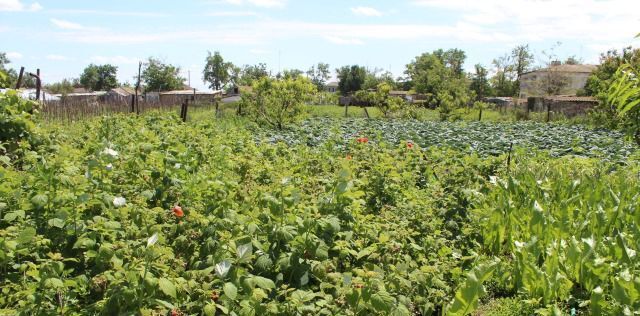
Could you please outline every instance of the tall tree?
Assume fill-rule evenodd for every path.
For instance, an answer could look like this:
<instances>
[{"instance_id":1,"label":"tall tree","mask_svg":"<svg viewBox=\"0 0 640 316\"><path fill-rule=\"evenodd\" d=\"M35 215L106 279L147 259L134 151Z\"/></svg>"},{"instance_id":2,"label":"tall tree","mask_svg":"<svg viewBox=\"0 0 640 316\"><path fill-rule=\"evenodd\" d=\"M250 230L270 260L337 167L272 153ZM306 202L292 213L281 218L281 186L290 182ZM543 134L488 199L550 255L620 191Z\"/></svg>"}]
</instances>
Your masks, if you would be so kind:
<instances>
[{"instance_id":1,"label":"tall tree","mask_svg":"<svg viewBox=\"0 0 640 316\"><path fill-rule=\"evenodd\" d=\"M180 68L169 64L164 63L158 59L150 57L144 66L144 69L142 73L142 80L145 85L145 89L149 91L161 91L180 90L184 88L185 79L179 75L180 71Z\"/></svg>"},{"instance_id":2,"label":"tall tree","mask_svg":"<svg viewBox=\"0 0 640 316\"><path fill-rule=\"evenodd\" d=\"M215 90L220 90L228 84L230 80L230 70L233 65L231 63L225 62L223 58L217 50L213 55L209 51L206 60L206 64L203 73L205 82L209 83L209 88Z\"/></svg>"},{"instance_id":3,"label":"tall tree","mask_svg":"<svg viewBox=\"0 0 640 316\"><path fill-rule=\"evenodd\" d=\"M117 78L116 76L118 67L109 64L101 65L90 64L90 65L86 67L80 77L80 83L87 89L94 91L103 91L112 89L118 86Z\"/></svg>"},{"instance_id":4,"label":"tall tree","mask_svg":"<svg viewBox=\"0 0 640 316\"><path fill-rule=\"evenodd\" d=\"M430 106L439 107L445 99L454 101L448 103L453 107L459 107L465 104L469 101L469 92L467 79L462 71L465 58L464 52L456 49L446 51L437 50L431 53L425 53L415 58L411 63L407 65L405 72L410 79L414 90L419 93L425 94L430 97L428 101Z\"/></svg>"},{"instance_id":5,"label":"tall tree","mask_svg":"<svg viewBox=\"0 0 640 316\"><path fill-rule=\"evenodd\" d=\"M319 62L318 64L311 67L306 73L311 82L315 84L318 90L320 91L324 90L326 82L330 79L330 68L329 64Z\"/></svg>"},{"instance_id":6,"label":"tall tree","mask_svg":"<svg viewBox=\"0 0 640 316\"><path fill-rule=\"evenodd\" d=\"M491 94L491 87L489 83L488 77L488 73L487 69L480 64L475 64L475 72L472 77L470 87L471 90L475 92L476 100L482 100Z\"/></svg>"},{"instance_id":7,"label":"tall tree","mask_svg":"<svg viewBox=\"0 0 640 316\"><path fill-rule=\"evenodd\" d=\"M492 86L496 96L503 97L512 97L516 95L519 86L517 82L517 71L514 71L514 67L512 61L511 56L507 55L504 55L493 60L492 64L493 64L495 75L491 80Z\"/></svg>"},{"instance_id":8,"label":"tall tree","mask_svg":"<svg viewBox=\"0 0 640 316\"><path fill-rule=\"evenodd\" d=\"M511 57L513 64L513 71L515 72L518 82L522 74L530 70L534 62L534 56L530 49L528 44L526 45L520 45L516 47L512 50Z\"/></svg>"},{"instance_id":9,"label":"tall tree","mask_svg":"<svg viewBox=\"0 0 640 316\"><path fill-rule=\"evenodd\" d=\"M588 79L585 88L586 94L592 96L596 96L605 94L610 86L618 69L624 64L629 64L636 69L640 69L640 49L634 49L631 47L625 47L622 51L614 50L610 50L600 55L600 64Z\"/></svg>"},{"instance_id":10,"label":"tall tree","mask_svg":"<svg viewBox=\"0 0 640 316\"><path fill-rule=\"evenodd\" d=\"M343 95L347 95L353 92L361 90L366 78L367 72L365 68L361 66L355 65L350 66L344 66L336 70L339 81L338 86L339 91Z\"/></svg>"}]
</instances>

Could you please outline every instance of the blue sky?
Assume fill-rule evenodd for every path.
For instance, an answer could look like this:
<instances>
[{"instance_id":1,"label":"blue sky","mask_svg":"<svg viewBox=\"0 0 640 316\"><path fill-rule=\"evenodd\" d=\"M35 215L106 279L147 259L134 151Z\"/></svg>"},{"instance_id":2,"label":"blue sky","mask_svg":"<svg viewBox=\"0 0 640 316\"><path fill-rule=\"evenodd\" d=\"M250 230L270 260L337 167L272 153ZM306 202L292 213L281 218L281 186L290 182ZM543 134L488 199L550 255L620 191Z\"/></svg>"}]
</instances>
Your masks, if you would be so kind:
<instances>
[{"instance_id":1,"label":"blue sky","mask_svg":"<svg viewBox=\"0 0 640 316\"><path fill-rule=\"evenodd\" d=\"M41 68L45 82L53 82L65 78L77 77L88 63L110 63L119 66L119 80L132 82L138 61L153 56L182 67L185 78L190 70L192 87L204 88L201 73L207 51L220 51L226 59L238 65L265 62L272 71L296 68L305 70L318 61L329 63L332 69L349 64L358 64L391 71L396 75L401 75L406 64L417 55L439 48L459 48L466 51L468 58L465 67L470 71L477 62L490 67L492 59L502 55L518 44L529 44L541 64L544 59L541 51L547 51L558 42L562 43L554 52L561 58L574 55L589 63L597 63L599 54L609 49L640 44L634 37L640 30L640 0L508 0L331 0L317 1L283 0L185 0L181 1L121 0L103 1L71 0L0 0L0 50L8 53L14 67Z\"/></svg>"}]
</instances>

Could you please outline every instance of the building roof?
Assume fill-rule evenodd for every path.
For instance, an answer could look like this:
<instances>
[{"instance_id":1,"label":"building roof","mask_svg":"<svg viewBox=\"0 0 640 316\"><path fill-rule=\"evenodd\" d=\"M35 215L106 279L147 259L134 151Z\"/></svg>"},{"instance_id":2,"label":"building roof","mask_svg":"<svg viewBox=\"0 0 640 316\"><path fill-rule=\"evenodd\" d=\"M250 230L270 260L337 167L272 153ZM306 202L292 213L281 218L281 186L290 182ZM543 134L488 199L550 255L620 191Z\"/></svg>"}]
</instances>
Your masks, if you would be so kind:
<instances>
[{"instance_id":1,"label":"building roof","mask_svg":"<svg viewBox=\"0 0 640 316\"><path fill-rule=\"evenodd\" d=\"M566 64L557 65L546 68L539 69L527 72L522 75L532 73L549 71L550 67L554 71L560 72L571 73L592 73L597 67L597 65L585 64L576 65Z\"/></svg>"},{"instance_id":2,"label":"building roof","mask_svg":"<svg viewBox=\"0 0 640 316\"><path fill-rule=\"evenodd\" d=\"M160 95L194 95L192 94L199 95L213 95L222 94L223 90L211 91L195 91L192 89L190 90L176 90L172 91L160 92Z\"/></svg>"},{"instance_id":3,"label":"building roof","mask_svg":"<svg viewBox=\"0 0 640 316\"><path fill-rule=\"evenodd\" d=\"M135 93L135 89L130 87L119 87L111 90L109 91L115 93L121 96L127 96L134 95Z\"/></svg>"},{"instance_id":4,"label":"building roof","mask_svg":"<svg viewBox=\"0 0 640 316\"><path fill-rule=\"evenodd\" d=\"M339 83L335 81L330 81L332 82L328 82L326 85L326 87L338 87L339 85Z\"/></svg>"},{"instance_id":5,"label":"building roof","mask_svg":"<svg viewBox=\"0 0 640 316\"><path fill-rule=\"evenodd\" d=\"M389 94L392 95L408 95L410 94L409 91L390 91Z\"/></svg>"}]
</instances>

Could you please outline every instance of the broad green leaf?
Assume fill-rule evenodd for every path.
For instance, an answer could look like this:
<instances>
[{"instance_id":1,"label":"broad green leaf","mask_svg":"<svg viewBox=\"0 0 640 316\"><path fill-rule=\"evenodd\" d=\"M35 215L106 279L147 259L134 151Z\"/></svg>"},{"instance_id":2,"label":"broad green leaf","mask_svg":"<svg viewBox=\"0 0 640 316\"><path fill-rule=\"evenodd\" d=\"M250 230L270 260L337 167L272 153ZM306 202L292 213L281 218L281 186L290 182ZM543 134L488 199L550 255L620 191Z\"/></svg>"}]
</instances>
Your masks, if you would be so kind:
<instances>
[{"instance_id":1,"label":"broad green leaf","mask_svg":"<svg viewBox=\"0 0 640 316\"><path fill-rule=\"evenodd\" d=\"M171 281L166 278L159 278L158 283L159 287L163 293L175 299L177 295L176 293L176 289L175 285Z\"/></svg>"},{"instance_id":2,"label":"broad green leaf","mask_svg":"<svg viewBox=\"0 0 640 316\"><path fill-rule=\"evenodd\" d=\"M465 282L458 290L453 301L447 308L447 315L458 315L463 316L470 313L476 309L480 298L484 293L483 283L488 279L496 268L500 260L496 259L494 260L477 266L471 271L470 271Z\"/></svg>"},{"instance_id":3,"label":"broad green leaf","mask_svg":"<svg viewBox=\"0 0 640 316\"><path fill-rule=\"evenodd\" d=\"M274 289L275 287L275 283L271 280L263 277L257 276L251 276L250 281L253 285L263 289Z\"/></svg>"},{"instance_id":4,"label":"broad green leaf","mask_svg":"<svg viewBox=\"0 0 640 316\"><path fill-rule=\"evenodd\" d=\"M232 283L229 282L225 283L223 287L224 293L228 297L233 300L235 300L237 296L237 291L238 293L237 287Z\"/></svg>"},{"instance_id":5,"label":"broad green leaf","mask_svg":"<svg viewBox=\"0 0 640 316\"><path fill-rule=\"evenodd\" d=\"M382 291L371 295L370 301L372 305L376 311L381 312L389 313L391 309L395 303L395 299L388 292Z\"/></svg>"}]
</instances>

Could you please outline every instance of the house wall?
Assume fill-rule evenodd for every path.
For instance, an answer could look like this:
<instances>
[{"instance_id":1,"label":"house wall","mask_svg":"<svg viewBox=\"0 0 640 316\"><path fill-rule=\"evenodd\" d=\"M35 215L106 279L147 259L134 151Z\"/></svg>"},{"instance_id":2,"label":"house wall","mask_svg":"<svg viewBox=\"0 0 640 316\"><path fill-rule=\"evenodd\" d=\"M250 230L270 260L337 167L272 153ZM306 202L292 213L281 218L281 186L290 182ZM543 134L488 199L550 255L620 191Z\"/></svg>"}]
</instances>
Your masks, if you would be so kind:
<instances>
[{"instance_id":1,"label":"house wall","mask_svg":"<svg viewBox=\"0 0 640 316\"><path fill-rule=\"evenodd\" d=\"M522 75L520 79L520 89L521 97L523 98L544 96L544 92L540 91L541 83L546 73L545 71L537 71L528 73ZM580 72L559 72L557 73L568 78L568 83L566 87L564 87L560 93L562 95L576 95L577 91L585 87L587 80L592 73Z\"/></svg>"}]
</instances>

